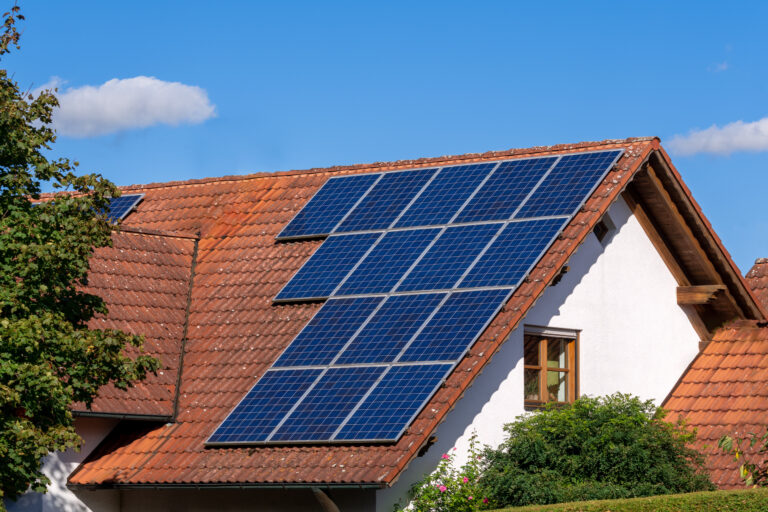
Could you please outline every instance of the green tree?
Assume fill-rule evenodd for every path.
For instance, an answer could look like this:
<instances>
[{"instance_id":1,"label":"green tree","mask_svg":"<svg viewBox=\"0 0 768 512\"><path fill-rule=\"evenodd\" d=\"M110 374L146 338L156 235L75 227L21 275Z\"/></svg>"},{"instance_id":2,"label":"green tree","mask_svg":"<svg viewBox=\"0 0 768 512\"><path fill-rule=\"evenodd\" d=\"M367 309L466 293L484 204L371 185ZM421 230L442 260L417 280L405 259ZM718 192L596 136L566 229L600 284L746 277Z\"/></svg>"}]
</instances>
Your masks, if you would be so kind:
<instances>
[{"instance_id":1,"label":"green tree","mask_svg":"<svg viewBox=\"0 0 768 512\"><path fill-rule=\"evenodd\" d=\"M519 417L517 422L505 426L508 437L498 449L487 449L484 454L486 464L481 482L487 495L496 506L542 504L599 499L627 498L715 489L703 469L703 456L688 445L695 440L695 433L686 429L684 424L664 421L665 412L648 401L621 394L598 398L583 397L570 405L562 407L552 404L540 412Z\"/></svg>"},{"instance_id":2,"label":"green tree","mask_svg":"<svg viewBox=\"0 0 768 512\"><path fill-rule=\"evenodd\" d=\"M110 382L122 390L157 369L158 361L144 354L131 359L122 352L127 345L141 346L142 338L113 330L89 330L86 323L96 315L108 312L101 298L81 291L87 283L88 261L95 248L111 245L112 227L102 212L119 192L113 184L95 174L78 176L75 172L78 163L65 159L49 160L45 155L56 138L51 125L53 108L59 104L51 90L35 96L21 91L5 70L0 70L0 511L3 507L2 497L14 499L27 490L45 491L48 481L40 471L41 459L49 453L79 446L80 440L75 431L70 407L73 402L91 403L100 387ZM0 38L0 57L19 47L16 22L24 19L15 5L4 17L4 24ZM30 200L40 199L41 183L47 183L62 193L53 200L34 206Z\"/></svg>"}]
</instances>

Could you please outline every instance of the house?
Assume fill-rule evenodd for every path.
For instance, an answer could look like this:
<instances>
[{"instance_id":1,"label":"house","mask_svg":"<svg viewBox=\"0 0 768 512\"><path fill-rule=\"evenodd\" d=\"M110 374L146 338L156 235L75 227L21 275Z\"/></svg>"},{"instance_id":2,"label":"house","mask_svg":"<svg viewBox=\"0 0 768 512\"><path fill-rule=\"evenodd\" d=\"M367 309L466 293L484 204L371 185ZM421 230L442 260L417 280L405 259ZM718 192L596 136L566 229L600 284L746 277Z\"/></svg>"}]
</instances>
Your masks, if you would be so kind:
<instances>
[{"instance_id":1,"label":"house","mask_svg":"<svg viewBox=\"0 0 768 512\"><path fill-rule=\"evenodd\" d=\"M698 354L665 401L664 407L670 410L671 419L684 418L689 426L697 428L697 446L707 457L707 467L713 482L721 488L736 488L743 487L737 468L740 463L734 462L733 457L718 448L718 440L725 435L744 436L750 433L761 434L766 432L768 413L768 323L764 321L748 321L743 320L730 323L720 329L702 351ZM760 258L746 276L748 285L764 307L768 309L768 259ZM743 447L749 456L755 456L758 447Z\"/></svg>"},{"instance_id":2,"label":"house","mask_svg":"<svg viewBox=\"0 0 768 512\"><path fill-rule=\"evenodd\" d=\"M568 402L581 394L600 395L621 391L662 402L700 351L714 346L718 328L728 322L764 322L766 310L748 287L656 138L636 138L415 160L124 187L123 193L145 195L114 236L114 247L96 251L89 286L108 301L110 316L93 320L94 327L114 327L147 336L146 349L160 358L164 369L126 392L105 388L89 410L76 405L77 427L85 441L81 452L52 456L44 464L55 482L48 496L26 495L11 510L147 511L152 510L390 510L423 475L434 469L442 454L456 446L462 455L473 432L487 445L503 441L502 425L549 400ZM280 414L275 403L260 402L259 387L277 372L290 345L323 318L324 304L341 300L319 292L325 300L275 300L299 274L312 266L310 257L332 248L318 237L278 239L329 180L375 174L372 182L406 169L449 169L464 182L462 171L484 169L466 199L445 194L437 198L463 213L484 190L501 197L477 210L508 208L507 192L492 182L488 169L513 168L522 162L559 161L611 153L611 164L579 198L572 186L547 189L544 173L515 199L517 213L537 200L545 209L570 194L575 214L536 217L563 221L530 260L517 285L495 295L504 299L472 338L448 363L436 356L447 370L436 388L428 387L400 430L377 439L361 435L346 442L339 435L366 403L384 377L379 378L352 409L346 409L321 440L313 440L290 422L314 391L292 381L289 391L300 399ZM436 174L425 180L402 187L400 220L428 189ZM327 322L320 327L345 348L335 350L335 359L362 335L363 326L348 332ZM407 347L414 346L452 296L451 291L408 337ZM483 309L475 303L437 326L454 333L464 328L462 314ZM411 241L392 250L383 271L402 264ZM315 209L320 223L337 214L332 201ZM378 246L370 246L345 275L353 276ZM434 238L407 271L414 270L439 243ZM501 236L496 233L473 262L476 267ZM269 419L269 433L259 437L254 422ZM440 272L425 272L425 279L439 279L454 268L440 267ZM344 219L369 196L350 199ZM496 272L518 263L491 259ZM380 301L368 318L365 330L383 308ZM379 277L375 263L362 284ZM315 383L339 368L325 366ZM442 349L426 340L422 352ZM277 436L285 425L296 427L283 437ZM326 421L317 412L305 421ZM350 318L341 314L332 321L345 322ZM296 363L293 370L313 371ZM484 226L476 220L464 226Z\"/></svg>"}]
</instances>

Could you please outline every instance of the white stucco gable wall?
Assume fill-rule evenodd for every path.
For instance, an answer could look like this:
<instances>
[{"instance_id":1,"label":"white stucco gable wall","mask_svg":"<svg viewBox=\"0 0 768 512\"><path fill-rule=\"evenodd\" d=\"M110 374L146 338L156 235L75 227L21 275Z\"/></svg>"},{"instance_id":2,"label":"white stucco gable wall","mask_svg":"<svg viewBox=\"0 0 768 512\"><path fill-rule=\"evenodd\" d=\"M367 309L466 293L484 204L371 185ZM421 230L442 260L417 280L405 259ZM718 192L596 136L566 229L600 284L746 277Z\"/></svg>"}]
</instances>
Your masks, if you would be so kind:
<instances>
[{"instance_id":1,"label":"white stucco gable wall","mask_svg":"<svg viewBox=\"0 0 768 512\"><path fill-rule=\"evenodd\" d=\"M527 315L522 324L576 329L580 330L579 357L580 394L596 396L620 392L633 394L660 404L697 352L699 338L676 300L677 283L626 203L620 198L608 212L616 228L601 242L591 233L568 262L569 271L556 286L549 287ZM377 510L390 510L393 503L403 498L411 485L436 467L441 455L455 447L458 461L467 453L469 436L476 432L481 443L496 446L504 440L503 426L525 412L523 404L523 326L515 330L436 431L437 441L425 456L414 460L393 487L377 493Z\"/></svg>"}]
</instances>

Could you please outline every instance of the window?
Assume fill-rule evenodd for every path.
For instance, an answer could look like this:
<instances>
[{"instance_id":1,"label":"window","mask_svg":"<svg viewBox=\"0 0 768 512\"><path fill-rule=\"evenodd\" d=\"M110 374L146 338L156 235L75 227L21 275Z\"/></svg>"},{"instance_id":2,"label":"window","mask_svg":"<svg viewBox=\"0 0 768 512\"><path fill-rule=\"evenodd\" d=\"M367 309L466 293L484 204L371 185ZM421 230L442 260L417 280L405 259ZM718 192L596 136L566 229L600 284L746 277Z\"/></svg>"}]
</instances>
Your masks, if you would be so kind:
<instances>
[{"instance_id":1,"label":"window","mask_svg":"<svg viewBox=\"0 0 768 512\"><path fill-rule=\"evenodd\" d=\"M526 326L524 341L524 399L526 407L537 407L549 402L568 403L574 401L578 395L577 349L578 332L571 330L530 327Z\"/></svg>"}]
</instances>

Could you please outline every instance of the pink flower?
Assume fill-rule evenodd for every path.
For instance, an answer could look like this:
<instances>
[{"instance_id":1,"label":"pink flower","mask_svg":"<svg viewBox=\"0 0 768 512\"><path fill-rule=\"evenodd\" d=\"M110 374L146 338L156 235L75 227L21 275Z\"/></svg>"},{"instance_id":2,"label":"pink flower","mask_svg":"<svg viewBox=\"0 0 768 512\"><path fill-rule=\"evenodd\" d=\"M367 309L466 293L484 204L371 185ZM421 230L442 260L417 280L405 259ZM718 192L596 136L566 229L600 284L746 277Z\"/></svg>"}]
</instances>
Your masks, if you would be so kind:
<instances>
[{"instance_id":1,"label":"pink flower","mask_svg":"<svg viewBox=\"0 0 768 512\"><path fill-rule=\"evenodd\" d=\"M485 504L487 504L489 500L487 499L489 498L483 498L482 502Z\"/></svg>"},{"instance_id":2,"label":"pink flower","mask_svg":"<svg viewBox=\"0 0 768 512\"><path fill-rule=\"evenodd\" d=\"M447 454L443 454L441 458L444 459L450 459L450 456Z\"/></svg>"},{"instance_id":3,"label":"pink flower","mask_svg":"<svg viewBox=\"0 0 768 512\"><path fill-rule=\"evenodd\" d=\"M446 486L442 485L440 485L438 489L441 491L439 492L446 492L447 488Z\"/></svg>"},{"instance_id":4,"label":"pink flower","mask_svg":"<svg viewBox=\"0 0 768 512\"><path fill-rule=\"evenodd\" d=\"M464 482L462 483L467 483L469 481L468 477L464 476L466 477L463 477L462 481Z\"/></svg>"},{"instance_id":5,"label":"pink flower","mask_svg":"<svg viewBox=\"0 0 768 512\"><path fill-rule=\"evenodd\" d=\"M468 499L469 500L473 500L473 496L469 496Z\"/></svg>"}]
</instances>

